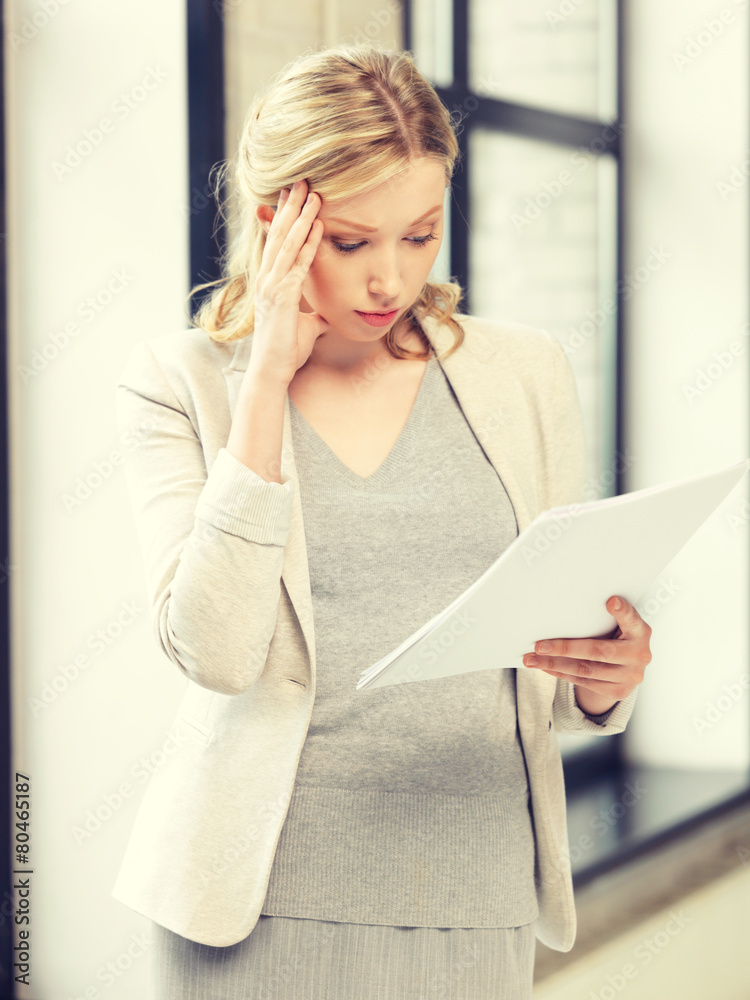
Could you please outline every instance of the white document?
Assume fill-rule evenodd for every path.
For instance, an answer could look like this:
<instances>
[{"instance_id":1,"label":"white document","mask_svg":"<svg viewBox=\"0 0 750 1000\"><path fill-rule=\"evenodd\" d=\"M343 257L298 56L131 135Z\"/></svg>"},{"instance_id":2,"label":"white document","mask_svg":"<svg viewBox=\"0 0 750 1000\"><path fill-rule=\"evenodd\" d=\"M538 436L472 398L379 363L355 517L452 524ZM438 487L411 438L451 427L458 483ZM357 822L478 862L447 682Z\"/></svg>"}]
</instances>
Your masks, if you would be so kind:
<instances>
[{"instance_id":1,"label":"white document","mask_svg":"<svg viewBox=\"0 0 750 1000\"><path fill-rule=\"evenodd\" d=\"M617 623L604 606L607 599L617 593L635 605L660 573L750 469L750 458L708 473L604 499L552 508L539 515L465 592L389 654L362 672L356 690L424 680L487 669L523 667L522 658L540 639L603 636L614 630Z\"/></svg>"}]
</instances>

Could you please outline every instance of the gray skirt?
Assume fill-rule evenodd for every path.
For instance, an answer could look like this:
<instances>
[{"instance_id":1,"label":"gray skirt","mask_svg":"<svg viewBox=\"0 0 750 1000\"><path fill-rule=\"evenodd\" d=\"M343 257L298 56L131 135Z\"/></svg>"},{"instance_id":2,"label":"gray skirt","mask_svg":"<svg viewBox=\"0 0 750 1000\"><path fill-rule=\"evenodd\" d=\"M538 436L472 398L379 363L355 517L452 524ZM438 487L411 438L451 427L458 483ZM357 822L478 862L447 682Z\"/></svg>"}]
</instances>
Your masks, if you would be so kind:
<instances>
[{"instance_id":1,"label":"gray skirt","mask_svg":"<svg viewBox=\"0 0 750 1000\"><path fill-rule=\"evenodd\" d=\"M387 926L262 915L248 937L229 947L214 947L194 942L152 922L150 1000L389 1000L528 1000L532 997L536 922L510 928L440 928Z\"/></svg>"}]
</instances>

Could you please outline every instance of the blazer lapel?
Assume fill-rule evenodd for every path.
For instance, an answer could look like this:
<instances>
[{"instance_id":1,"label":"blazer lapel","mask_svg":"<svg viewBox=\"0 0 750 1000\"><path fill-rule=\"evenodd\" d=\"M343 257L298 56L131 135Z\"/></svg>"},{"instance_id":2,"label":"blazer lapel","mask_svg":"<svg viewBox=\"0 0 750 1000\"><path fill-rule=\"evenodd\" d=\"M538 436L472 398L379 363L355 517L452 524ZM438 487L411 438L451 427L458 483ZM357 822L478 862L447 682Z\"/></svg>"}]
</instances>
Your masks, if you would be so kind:
<instances>
[{"instance_id":1,"label":"blazer lapel","mask_svg":"<svg viewBox=\"0 0 750 1000\"><path fill-rule=\"evenodd\" d=\"M532 519L522 487L517 478L506 442L512 434L512 413L524 404L523 392L515 375L508 366L503 366L497 347L477 327L468 330L464 344L455 352L439 362L473 431L507 491L517 518L520 533ZM453 335L449 327L429 317L421 322L431 342L438 353L452 345Z\"/></svg>"}]
</instances>

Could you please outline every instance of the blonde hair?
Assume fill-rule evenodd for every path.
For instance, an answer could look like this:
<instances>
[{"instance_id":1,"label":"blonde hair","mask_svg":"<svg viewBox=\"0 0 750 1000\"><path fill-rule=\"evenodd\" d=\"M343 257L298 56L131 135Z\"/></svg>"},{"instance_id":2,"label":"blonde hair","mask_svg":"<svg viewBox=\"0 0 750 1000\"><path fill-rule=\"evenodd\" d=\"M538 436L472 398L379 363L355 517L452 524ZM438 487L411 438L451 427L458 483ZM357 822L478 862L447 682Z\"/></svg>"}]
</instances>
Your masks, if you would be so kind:
<instances>
[{"instance_id":1,"label":"blonde hair","mask_svg":"<svg viewBox=\"0 0 750 1000\"><path fill-rule=\"evenodd\" d=\"M387 179L419 157L433 157L443 163L448 183L460 155L451 117L430 83L415 68L411 53L385 50L365 44L343 44L325 50L305 53L282 70L255 97L247 113L236 154L231 162L223 161L215 175L217 200L224 215L219 189L230 167L234 184L230 193L236 200L236 230L220 260L221 278L195 286L187 298L206 288L214 288L198 308L190 324L202 328L215 341L227 342L241 339L253 332L255 317L255 284L267 235L256 214L258 204L276 206L281 190L302 178L324 199L345 199ZM461 344L465 332L452 316L464 294L458 282L426 282L418 298L383 338L389 353L396 358L427 358L431 346L418 322L429 315L450 325L456 337L448 355ZM399 330L415 329L425 345L425 353L412 352L394 342Z\"/></svg>"}]
</instances>

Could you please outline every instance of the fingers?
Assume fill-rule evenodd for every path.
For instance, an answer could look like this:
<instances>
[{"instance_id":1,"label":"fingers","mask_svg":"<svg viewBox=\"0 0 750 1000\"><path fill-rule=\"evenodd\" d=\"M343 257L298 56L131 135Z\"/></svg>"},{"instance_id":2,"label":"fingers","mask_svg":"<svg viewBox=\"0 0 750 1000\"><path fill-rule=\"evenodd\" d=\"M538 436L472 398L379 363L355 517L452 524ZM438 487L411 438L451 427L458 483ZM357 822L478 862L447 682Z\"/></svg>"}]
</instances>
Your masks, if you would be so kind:
<instances>
[{"instance_id":1,"label":"fingers","mask_svg":"<svg viewBox=\"0 0 750 1000\"><path fill-rule=\"evenodd\" d=\"M299 282L303 281L314 259L323 234L324 226L320 220L313 220L309 233L303 245L297 255L296 260L291 269L290 273L294 272Z\"/></svg>"},{"instance_id":2,"label":"fingers","mask_svg":"<svg viewBox=\"0 0 750 1000\"><path fill-rule=\"evenodd\" d=\"M297 263L302 247L306 244L313 249L311 255L308 249L299 260L298 272L307 272L322 235L323 223L314 221L320 206L320 197L315 193L309 193L306 181L302 181L299 187L294 186L285 198L283 192L279 199L279 206L269 229L263 256L263 267L274 284L281 282Z\"/></svg>"},{"instance_id":3,"label":"fingers","mask_svg":"<svg viewBox=\"0 0 750 1000\"><path fill-rule=\"evenodd\" d=\"M522 656L525 667L544 670L551 674L569 679L581 679L620 683L639 683L643 679L645 668L652 659L647 639L616 639L585 638L543 640L535 644L535 653Z\"/></svg>"},{"instance_id":4,"label":"fingers","mask_svg":"<svg viewBox=\"0 0 750 1000\"><path fill-rule=\"evenodd\" d=\"M650 637L652 631L651 627L647 624L633 605L622 597L617 595L612 595L606 603L607 610L616 620L622 634L626 638L641 639Z\"/></svg>"},{"instance_id":5,"label":"fingers","mask_svg":"<svg viewBox=\"0 0 750 1000\"><path fill-rule=\"evenodd\" d=\"M651 659L649 644L652 629L642 618L634 606L622 597L612 595L606 603L607 609L617 620L616 630L604 637L560 638L542 640L535 643L534 651L541 661L554 657L608 664L626 665L630 663L645 666ZM614 606L619 602L619 607Z\"/></svg>"},{"instance_id":6,"label":"fingers","mask_svg":"<svg viewBox=\"0 0 750 1000\"><path fill-rule=\"evenodd\" d=\"M568 659L561 657L539 657L537 666L528 664L526 655L523 662L532 669L541 669L546 675L560 678L581 687L585 687L595 692L616 700L626 697L643 679L643 671L626 664L611 665L583 660Z\"/></svg>"},{"instance_id":7,"label":"fingers","mask_svg":"<svg viewBox=\"0 0 750 1000\"><path fill-rule=\"evenodd\" d=\"M607 602L607 609L616 619L619 636L592 637L576 639L558 638L538 641L535 645L535 653L522 656L525 667L543 670L546 674L563 679L615 699L626 697L644 678L645 669L652 659L649 644L651 629L631 603L618 596L612 596Z\"/></svg>"},{"instance_id":8,"label":"fingers","mask_svg":"<svg viewBox=\"0 0 750 1000\"><path fill-rule=\"evenodd\" d=\"M566 672L561 670L545 669L544 673L549 676L558 678L574 685L576 689L585 688L602 695L614 702L627 697L636 686L641 682L639 678L631 679L625 678L618 680L614 678L604 678L588 677L579 674Z\"/></svg>"},{"instance_id":9,"label":"fingers","mask_svg":"<svg viewBox=\"0 0 750 1000\"><path fill-rule=\"evenodd\" d=\"M273 218L269 228L273 226L280 212L287 200L290 192L289 189L283 188L279 196L277 205L275 209Z\"/></svg>"},{"instance_id":10,"label":"fingers","mask_svg":"<svg viewBox=\"0 0 750 1000\"><path fill-rule=\"evenodd\" d=\"M587 638L575 639L567 639L562 638L541 641L536 643L534 649L540 661L555 658L577 659L614 664L620 663L627 658L628 651L622 639Z\"/></svg>"},{"instance_id":11,"label":"fingers","mask_svg":"<svg viewBox=\"0 0 750 1000\"><path fill-rule=\"evenodd\" d=\"M526 666L551 672L556 672L577 678L591 678L610 681L614 680L614 674L619 673L622 668L628 669L628 664L620 663L612 665L605 662L580 658L569 658L557 656L540 656L535 654L526 654L523 659ZM529 662L536 655L536 663Z\"/></svg>"}]
</instances>

